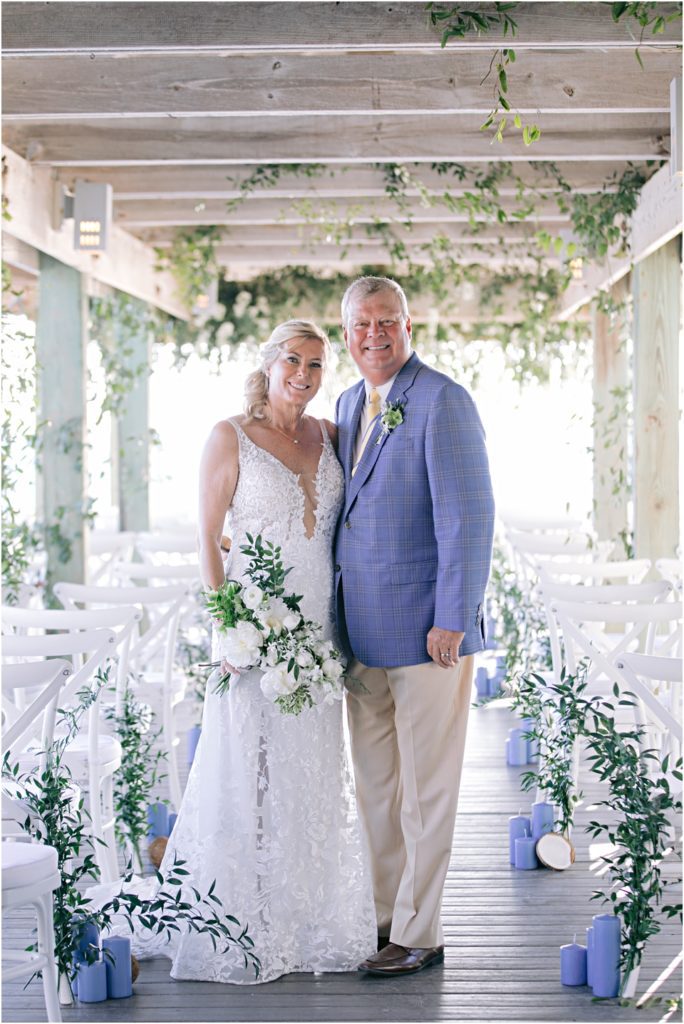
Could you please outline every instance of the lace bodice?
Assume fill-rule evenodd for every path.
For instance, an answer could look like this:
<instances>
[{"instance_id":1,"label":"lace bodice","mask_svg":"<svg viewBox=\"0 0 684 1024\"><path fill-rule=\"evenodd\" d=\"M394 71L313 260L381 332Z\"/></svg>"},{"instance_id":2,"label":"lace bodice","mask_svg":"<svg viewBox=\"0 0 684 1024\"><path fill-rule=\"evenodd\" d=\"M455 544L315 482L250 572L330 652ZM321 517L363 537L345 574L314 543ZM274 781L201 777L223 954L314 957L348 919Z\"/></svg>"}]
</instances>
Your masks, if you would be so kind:
<instances>
[{"instance_id":1,"label":"lace bodice","mask_svg":"<svg viewBox=\"0 0 684 1024\"><path fill-rule=\"evenodd\" d=\"M232 543L229 576L239 579L248 561L239 549L247 533L258 534L281 546L284 566L293 568L287 579L288 589L303 595L302 610L306 616L321 622L328 635L332 635L333 612L332 603L333 572L331 555L334 534L343 498L344 488L343 473L325 428L321 423L322 447L317 471L312 482L317 504L312 503L298 476L273 455L253 442L236 421L231 420L239 439L239 477L229 514ZM306 521L314 520L313 532L307 536Z\"/></svg>"}]
</instances>

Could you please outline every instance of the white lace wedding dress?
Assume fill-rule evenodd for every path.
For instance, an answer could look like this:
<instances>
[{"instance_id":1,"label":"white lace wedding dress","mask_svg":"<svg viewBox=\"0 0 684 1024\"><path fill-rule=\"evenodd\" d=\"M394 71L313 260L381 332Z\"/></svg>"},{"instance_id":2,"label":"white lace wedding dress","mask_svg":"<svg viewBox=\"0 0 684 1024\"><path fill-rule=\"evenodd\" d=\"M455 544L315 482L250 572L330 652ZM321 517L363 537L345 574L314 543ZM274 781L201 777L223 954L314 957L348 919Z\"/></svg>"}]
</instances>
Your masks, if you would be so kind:
<instances>
[{"instance_id":1,"label":"white lace wedding dress","mask_svg":"<svg viewBox=\"0 0 684 1024\"><path fill-rule=\"evenodd\" d=\"M225 911L247 926L262 967L258 981L267 982L289 972L348 971L376 949L377 935L369 866L356 812L343 732L341 702L305 709L299 716L285 715L261 694L258 670L242 674L227 695L219 696L207 689L200 740L177 821L161 867L162 874L172 865L175 854L187 861L188 882L205 894L214 880ZM327 639L333 637L333 589L332 542L343 493L343 475L325 428L315 485L317 508L309 507L298 477L269 453L255 445L234 422L239 439L239 478L230 513L232 544L231 578L239 579L249 559L239 550L247 532L281 545L284 567L293 567L287 578L288 589L302 595L302 613L323 624ZM165 949L137 935L133 949L142 955L163 952L173 957L173 978L250 984L255 981L253 968L245 968L240 949L215 952L208 936L186 932ZM308 537L305 520L314 531Z\"/></svg>"}]
</instances>

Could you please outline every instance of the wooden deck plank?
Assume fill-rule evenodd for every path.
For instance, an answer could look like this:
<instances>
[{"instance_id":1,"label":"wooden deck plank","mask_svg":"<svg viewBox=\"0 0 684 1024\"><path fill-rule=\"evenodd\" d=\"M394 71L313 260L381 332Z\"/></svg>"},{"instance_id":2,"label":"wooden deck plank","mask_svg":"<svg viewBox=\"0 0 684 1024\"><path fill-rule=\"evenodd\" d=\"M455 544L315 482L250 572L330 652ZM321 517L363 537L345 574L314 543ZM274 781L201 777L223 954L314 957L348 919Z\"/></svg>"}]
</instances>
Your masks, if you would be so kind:
<instances>
[{"instance_id":1,"label":"wooden deck plank","mask_svg":"<svg viewBox=\"0 0 684 1024\"><path fill-rule=\"evenodd\" d=\"M77 1006L63 1011L64 1022L109 1021L372 1021L654 1021L664 1019L663 1005L642 1009L618 1006L616 1001L594 1002L590 989L564 989L559 982L558 947L578 933L580 942L593 914L601 911L601 905L588 899L600 884L582 825L592 817L592 803L601 798L601 788L583 776L585 799L578 812L574 837L579 857L571 870L562 874L548 871L516 872L508 863L507 818L530 806L532 795L519 792L519 769L505 767L502 745L512 717L504 707L472 710L456 833L443 904L443 920L447 947L444 965L403 979L376 979L352 973L317 975L293 974L266 985L240 986L174 981L169 977L169 961L163 957L143 963L132 999ZM663 931L650 942L641 971L640 993L646 989L682 948L678 923L663 921ZM21 982L3 985L3 1021L45 1021L41 987L34 981L25 991ZM30 913L21 909L4 920L3 947L21 947L32 924ZM659 995L676 996L681 989L681 969L669 978ZM677 878L676 866L667 866L666 875Z\"/></svg>"}]
</instances>

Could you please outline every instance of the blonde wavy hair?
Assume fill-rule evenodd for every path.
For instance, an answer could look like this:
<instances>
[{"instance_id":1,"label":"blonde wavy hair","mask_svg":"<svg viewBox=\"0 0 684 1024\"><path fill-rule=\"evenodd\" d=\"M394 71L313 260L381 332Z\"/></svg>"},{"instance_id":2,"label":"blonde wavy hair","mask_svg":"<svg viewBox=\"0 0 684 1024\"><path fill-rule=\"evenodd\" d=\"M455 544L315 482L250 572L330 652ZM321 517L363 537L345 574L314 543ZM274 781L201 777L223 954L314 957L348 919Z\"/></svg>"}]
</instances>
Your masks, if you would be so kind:
<instances>
[{"instance_id":1,"label":"blonde wavy hair","mask_svg":"<svg viewBox=\"0 0 684 1024\"><path fill-rule=\"evenodd\" d=\"M266 342L262 344L259 350L259 367L246 378L244 393L244 408L247 417L259 420L268 419L268 370L288 344L295 339L316 340L321 342L323 349L323 364L324 372L332 351L330 342L325 332L312 321L293 319L277 325Z\"/></svg>"}]
</instances>

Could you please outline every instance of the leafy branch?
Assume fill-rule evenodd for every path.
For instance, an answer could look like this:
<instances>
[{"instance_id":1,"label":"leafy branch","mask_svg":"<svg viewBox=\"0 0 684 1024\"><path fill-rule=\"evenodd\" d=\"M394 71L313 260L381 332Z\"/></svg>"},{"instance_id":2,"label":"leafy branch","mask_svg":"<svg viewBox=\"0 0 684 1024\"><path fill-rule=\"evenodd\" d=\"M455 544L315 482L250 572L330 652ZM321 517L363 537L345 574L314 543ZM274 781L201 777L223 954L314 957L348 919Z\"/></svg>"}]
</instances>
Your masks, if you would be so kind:
<instances>
[{"instance_id":1,"label":"leafy branch","mask_svg":"<svg viewBox=\"0 0 684 1024\"><path fill-rule=\"evenodd\" d=\"M682 11L681 4L675 5L675 10L666 14L662 13L662 3L652 2L612 2L611 7L611 15L614 22L618 23L624 18L631 18L640 28L638 44L635 50L635 56L642 69L644 68L640 50L648 29L653 36L664 33L666 25L682 18Z\"/></svg>"},{"instance_id":2,"label":"leafy branch","mask_svg":"<svg viewBox=\"0 0 684 1024\"><path fill-rule=\"evenodd\" d=\"M459 4L445 9L432 2L426 5L431 26L441 29L441 47L444 48L450 39L464 39L470 34L482 35L498 28L502 29L503 39L516 36L518 25L510 12L519 5L514 2L495 2L493 11L476 10ZM494 106L479 130L493 129L493 141L501 142L512 111L509 95L508 69L516 60L515 50L510 47L500 47L494 51L487 71L479 85L483 85L495 71ZM524 144L529 146L541 137L541 129L535 124L524 124L519 113L514 110L512 121L515 128L521 131Z\"/></svg>"}]
</instances>

